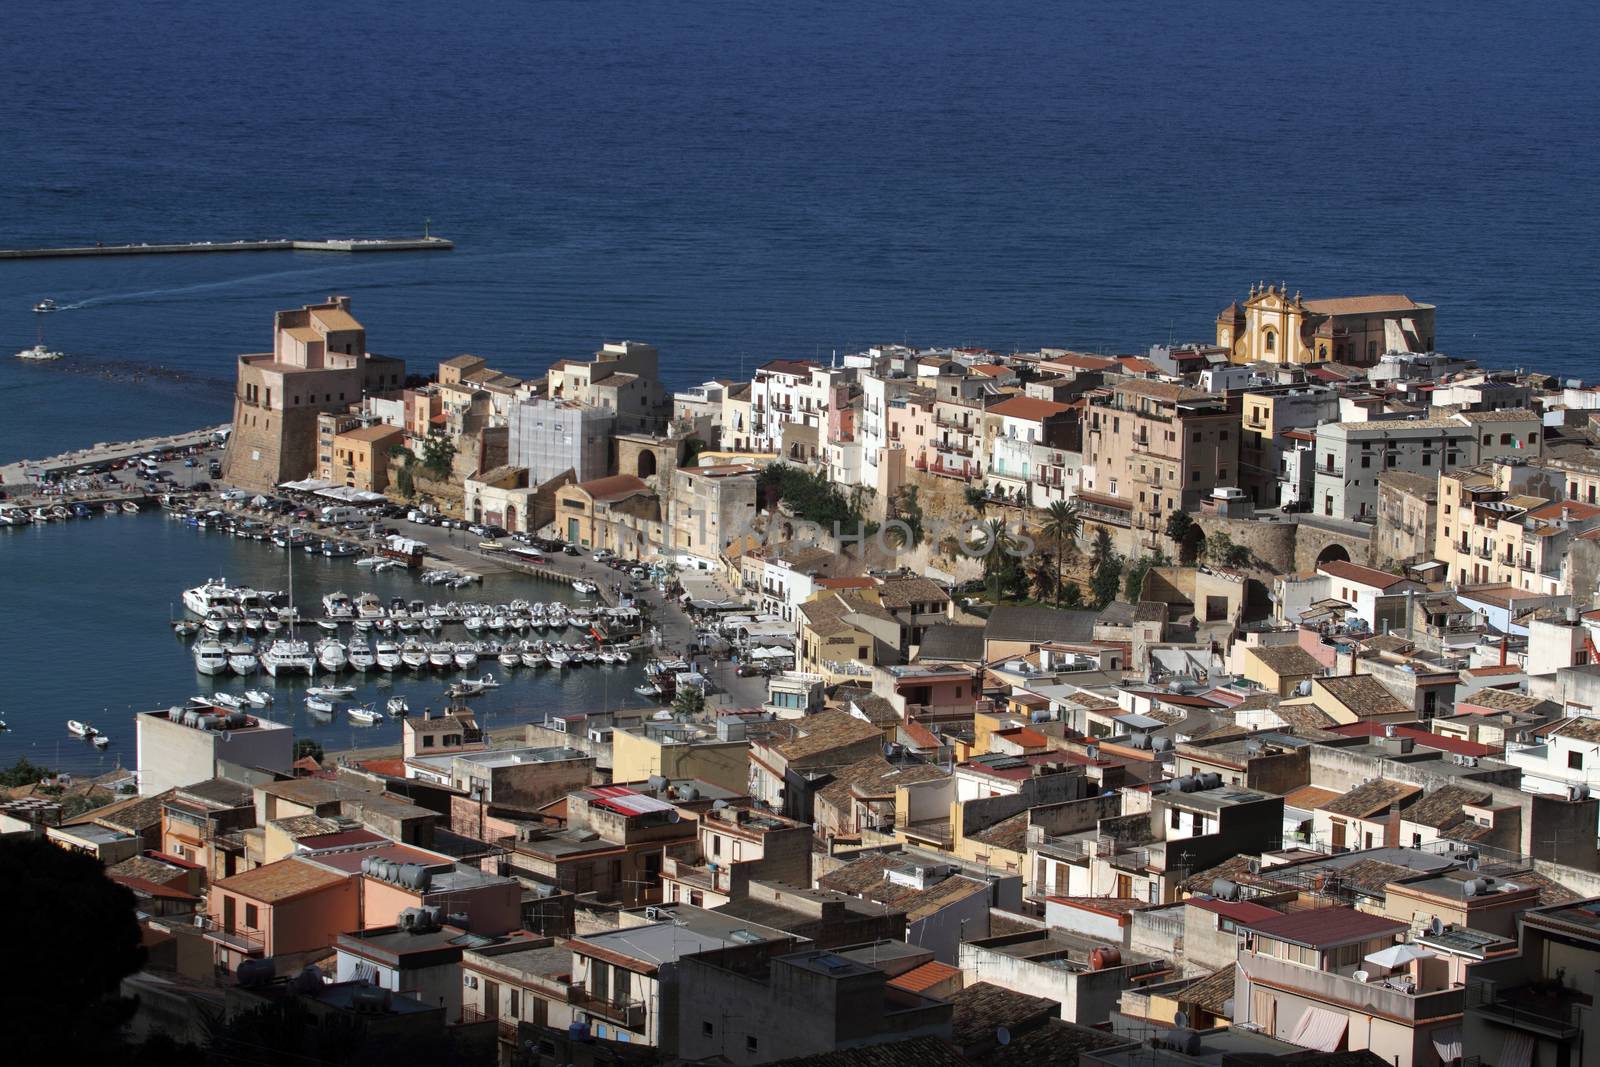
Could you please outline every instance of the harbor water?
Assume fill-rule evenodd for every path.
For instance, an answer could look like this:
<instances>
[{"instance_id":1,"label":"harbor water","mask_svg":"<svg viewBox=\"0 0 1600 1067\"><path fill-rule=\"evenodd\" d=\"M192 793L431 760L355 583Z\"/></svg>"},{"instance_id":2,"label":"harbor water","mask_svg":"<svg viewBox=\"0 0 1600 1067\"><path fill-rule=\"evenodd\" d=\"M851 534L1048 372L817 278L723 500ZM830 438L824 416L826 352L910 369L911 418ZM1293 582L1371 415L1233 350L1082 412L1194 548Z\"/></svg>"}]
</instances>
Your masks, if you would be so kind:
<instances>
[{"instance_id":1,"label":"harbor water","mask_svg":"<svg viewBox=\"0 0 1600 1067\"><path fill-rule=\"evenodd\" d=\"M328 677L206 676L195 671L190 642L175 637L168 622L184 616L180 593L212 577L269 591L287 589L287 553L274 545L196 529L156 511L0 531L0 568L6 601L0 615L0 717L10 728L0 735L0 764L10 765L18 758L80 776L136 766L134 714L185 702L193 695L261 688L275 695L272 707L250 711L292 725L297 737L313 737L328 751L399 744L400 724L393 718L369 727L350 723L341 709L330 722L304 709L304 690ZM381 712L389 696L404 696L413 715L445 707L449 681L492 673L503 685L466 701L489 730L543 719L547 712L569 713L646 704L632 689L643 681L643 656L626 665L589 665L564 670L506 670L490 655L468 672L343 672L338 680L359 690L340 704L374 702ZM335 591L438 602L587 601L565 585L512 574L488 575L482 583L459 589L420 583L408 572L356 568L350 560L294 553L294 595L304 615L321 617L321 597ZM92 724L112 739L103 751L67 733L71 718ZM446 626L442 641L470 639L462 626ZM314 625L305 625L299 635L314 645L324 634Z\"/></svg>"}]
</instances>

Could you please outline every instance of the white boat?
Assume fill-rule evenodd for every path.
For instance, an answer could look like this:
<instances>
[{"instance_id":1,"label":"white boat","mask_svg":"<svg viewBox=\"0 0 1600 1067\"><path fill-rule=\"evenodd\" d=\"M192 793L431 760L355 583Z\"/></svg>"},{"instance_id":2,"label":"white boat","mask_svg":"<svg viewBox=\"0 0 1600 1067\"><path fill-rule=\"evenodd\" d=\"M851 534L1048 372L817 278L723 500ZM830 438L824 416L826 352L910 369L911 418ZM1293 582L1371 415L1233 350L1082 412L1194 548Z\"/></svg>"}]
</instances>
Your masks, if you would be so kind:
<instances>
[{"instance_id":1,"label":"white boat","mask_svg":"<svg viewBox=\"0 0 1600 1067\"><path fill-rule=\"evenodd\" d=\"M380 640L375 644L374 653L377 666L382 670L391 672L404 665L399 648L392 640Z\"/></svg>"},{"instance_id":2,"label":"white boat","mask_svg":"<svg viewBox=\"0 0 1600 1067\"><path fill-rule=\"evenodd\" d=\"M35 313L50 313L59 310L61 306L57 302L50 298L46 298L36 303L32 309Z\"/></svg>"},{"instance_id":3,"label":"white boat","mask_svg":"<svg viewBox=\"0 0 1600 1067\"><path fill-rule=\"evenodd\" d=\"M130 500L124 500L121 504L121 508L124 513L133 514L138 514L141 510L139 505L136 501Z\"/></svg>"},{"instance_id":4,"label":"white boat","mask_svg":"<svg viewBox=\"0 0 1600 1067\"><path fill-rule=\"evenodd\" d=\"M198 616L205 617L212 611L222 610L230 613L242 610L265 607L268 597L260 591L245 587L229 586L226 578L218 578L206 582L201 585L184 591L181 598L186 609Z\"/></svg>"},{"instance_id":5,"label":"white boat","mask_svg":"<svg viewBox=\"0 0 1600 1067\"><path fill-rule=\"evenodd\" d=\"M567 654L560 650L552 650L547 655L547 660L550 667L558 669L565 668L569 663L569 658Z\"/></svg>"},{"instance_id":6,"label":"white boat","mask_svg":"<svg viewBox=\"0 0 1600 1067\"><path fill-rule=\"evenodd\" d=\"M398 696L390 698L387 702L386 707L389 714L398 717L403 717L409 714L409 707L407 702L404 697Z\"/></svg>"},{"instance_id":7,"label":"white boat","mask_svg":"<svg viewBox=\"0 0 1600 1067\"><path fill-rule=\"evenodd\" d=\"M328 699L336 699L351 696L356 692L356 687L348 685L334 685L330 686L318 686L308 687L305 691L308 696L318 697Z\"/></svg>"},{"instance_id":8,"label":"white boat","mask_svg":"<svg viewBox=\"0 0 1600 1067\"><path fill-rule=\"evenodd\" d=\"M338 621L351 619L355 617L356 611L355 605L349 596L342 592L334 592L326 595L321 599L327 619Z\"/></svg>"},{"instance_id":9,"label":"white boat","mask_svg":"<svg viewBox=\"0 0 1600 1067\"><path fill-rule=\"evenodd\" d=\"M381 599L371 592L364 592L356 600L354 606L357 617L364 619L375 619L384 617L386 613Z\"/></svg>"},{"instance_id":10,"label":"white boat","mask_svg":"<svg viewBox=\"0 0 1600 1067\"><path fill-rule=\"evenodd\" d=\"M305 699L305 706L310 711L330 715L335 711L336 705L332 700L324 697L308 695Z\"/></svg>"},{"instance_id":11,"label":"white boat","mask_svg":"<svg viewBox=\"0 0 1600 1067\"><path fill-rule=\"evenodd\" d=\"M384 715L371 705L351 706L347 711L347 718L354 723L370 725L383 721Z\"/></svg>"},{"instance_id":12,"label":"white boat","mask_svg":"<svg viewBox=\"0 0 1600 1067\"><path fill-rule=\"evenodd\" d=\"M581 595L591 595L597 592L598 588L594 583L581 579L573 582L572 585L573 590Z\"/></svg>"},{"instance_id":13,"label":"white boat","mask_svg":"<svg viewBox=\"0 0 1600 1067\"><path fill-rule=\"evenodd\" d=\"M196 670L204 675L215 675L225 673L230 669L229 657L226 649L217 639L205 638L196 643L193 650L193 657Z\"/></svg>"},{"instance_id":14,"label":"white boat","mask_svg":"<svg viewBox=\"0 0 1600 1067\"><path fill-rule=\"evenodd\" d=\"M86 738L92 737L96 735L98 731L90 725L76 720L69 720L67 723L67 728L69 732L76 736Z\"/></svg>"},{"instance_id":15,"label":"white boat","mask_svg":"<svg viewBox=\"0 0 1600 1067\"><path fill-rule=\"evenodd\" d=\"M500 664L507 669L512 669L523 665L525 659L527 654L511 650L505 650L498 654L497 658Z\"/></svg>"},{"instance_id":16,"label":"white boat","mask_svg":"<svg viewBox=\"0 0 1600 1067\"><path fill-rule=\"evenodd\" d=\"M180 620L172 623L172 629L177 636L185 638L194 636L199 631L199 624L191 620Z\"/></svg>"},{"instance_id":17,"label":"white boat","mask_svg":"<svg viewBox=\"0 0 1600 1067\"><path fill-rule=\"evenodd\" d=\"M339 626L337 622L330 620L324 619L322 620L316 620L317 627L327 633L334 634L338 632Z\"/></svg>"},{"instance_id":18,"label":"white boat","mask_svg":"<svg viewBox=\"0 0 1600 1067\"><path fill-rule=\"evenodd\" d=\"M41 342L30 348L21 350L16 354L16 358L27 361L41 362L46 361L55 361L64 358L64 353L52 350Z\"/></svg>"},{"instance_id":19,"label":"white boat","mask_svg":"<svg viewBox=\"0 0 1600 1067\"><path fill-rule=\"evenodd\" d=\"M235 710L239 710L244 706L245 702L242 698L228 693L219 692L212 694L211 699L215 705Z\"/></svg>"},{"instance_id":20,"label":"white boat","mask_svg":"<svg viewBox=\"0 0 1600 1067\"><path fill-rule=\"evenodd\" d=\"M454 665L454 651L448 644L439 643L428 647L428 659L429 665L436 669L451 669Z\"/></svg>"},{"instance_id":21,"label":"white boat","mask_svg":"<svg viewBox=\"0 0 1600 1067\"><path fill-rule=\"evenodd\" d=\"M429 661L428 651L422 646L415 642L408 642L400 651L400 658L405 667L415 671L426 669Z\"/></svg>"},{"instance_id":22,"label":"white boat","mask_svg":"<svg viewBox=\"0 0 1600 1067\"><path fill-rule=\"evenodd\" d=\"M348 653L345 645L334 639L328 639L319 643L317 650L317 658L322 669L331 673L337 673L345 669L349 664Z\"/></svg>"},{"instance_id":23,"label":"white boat","mask_svg":"<svg viewBox=\"0 0 1600 1067\"><path fill-rule=\"evenodd\" d=\"M458 645L454 653L454 665L461 670L471 670L478 664L478 654L475 649L462 645Z\"/></svg>"},{"instance_id":24,"label":"white boat","mask_svg":"<svg viewBox=\"0 0 1600 1067\"><path fill-rule=\"evenodd\" d=\"M304 641L291 637L273 640L260 656L261 664L271 676L314 673L317 663L310 646Z\"/></svg>"},{"instance_id":25,"label":"white boat","mask_svg":"<svg viewBox=\"0 0 1600 1067\"><path fill-rule=\"evenodd\" d=\"M272 704L273 698L271 693L260 689L245 690L242 695L245 701L253 707L266 707Z\"/></svg>"},{"instance_id":26,"label":"white boat","mask_svg":"<svg viewBox=\"0 0 1600 1067\"><path fill-rule=\"evenodd\" d=\"M521 656L521 661L523 666L529 668L542 668L549 665L545 656L537 651L524 651Z\"/></svg>"},{"instance_id":27,"label":"white boat","mask_svg":"<svg viewBox=\"0 0 1600 1067\"><path fill-rule=\"evenodd\" d=\"M110 738L106 735L101 733L96 733L90 740L93 745L99 749L103 749L109 746L110 742Z\"/></svg>"},{"instance_id":28,"label":"white boat","mask_svg":"<svg viewBox=\"0 0 1600 1067\"><path fill-rule=\"evenodd\" d=\"M376 666L376 659L372 648L363 641L353 641L349 647L348 654L348 662L351 668L364 673Z\"/></svg>"},{"instance_id":29,"label":"white boat","mask_svg":"<svg viewBox=\"0 0 1600 1067\"><path fill-rule=\"evenodd\" d=\"M229 667L235 675L246 676L256 673L259 668L259 660L252 646L246 643L230 645L227 649Z\"/></svg>"}]
</instances>

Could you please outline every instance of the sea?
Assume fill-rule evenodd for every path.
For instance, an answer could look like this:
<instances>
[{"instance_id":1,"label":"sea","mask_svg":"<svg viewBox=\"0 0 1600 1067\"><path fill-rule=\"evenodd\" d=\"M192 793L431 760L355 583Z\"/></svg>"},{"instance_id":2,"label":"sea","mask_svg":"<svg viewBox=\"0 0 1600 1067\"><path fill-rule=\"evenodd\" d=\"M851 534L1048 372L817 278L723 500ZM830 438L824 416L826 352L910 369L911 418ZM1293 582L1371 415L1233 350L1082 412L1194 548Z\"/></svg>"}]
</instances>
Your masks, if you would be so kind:
<instances>
[{"instance_id":1,"label":"sea","mask_svg":"<svg viewBox=\"0 0 1600 1067\"><path fill-rule=\"evenodd\" d=\"M1592 378L1600 234L1588 194L1600 173L1589 43L1600 17L1590 4L1504 5L1475 0L1251 6L1204 0L1179 5L913 2L489 0L467 6L380 3L224 5L66 0L0 41L0 247L292 237L447 235L454 252L354 255L300 252L0 261L0 342L8 353L43 340L70 358L37 367L0 357L0 462L227 420L235 356L269 347L273 311L344 293L368 329L369 346L423 371L466 351L522 376L621 338L655 343L670 387L749 373L769 358L821 358L886 342L1138 352L1152 344L1213 339L1216 313L1261 280L1316 296L1395 291L1438 306L1438 347L1486 364ZM118 610L158 620L177 589L232 566L156 522L1 539L0 718L75 707L91 677L140 699L186 694L138 678L154 661L118 646L144 627L109 625ZM29 311L46 296L71 308L48 316ZM0 735L0 762L24 742Z\"/></svg>"}]
</instances>

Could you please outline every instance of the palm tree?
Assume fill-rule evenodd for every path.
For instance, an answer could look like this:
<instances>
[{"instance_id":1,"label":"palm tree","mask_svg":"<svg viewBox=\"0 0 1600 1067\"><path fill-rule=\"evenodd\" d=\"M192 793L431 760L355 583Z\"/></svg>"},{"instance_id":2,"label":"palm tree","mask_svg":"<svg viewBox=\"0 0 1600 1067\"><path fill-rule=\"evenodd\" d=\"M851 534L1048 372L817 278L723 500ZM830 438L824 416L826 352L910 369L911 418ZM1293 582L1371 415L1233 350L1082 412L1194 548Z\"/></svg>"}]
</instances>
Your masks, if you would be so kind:
<instances>
[{"instance_id":1,"label":"palm tree","mask_svg":"<svg viewBox=\"0 0 1600 1067\"><path fill-rule=\"evenodd\" d=\"M1006 527L1003 519L989 520L980 538L984 539L978 557L982 563L986 580L990 586L991 597L998 601L1001 579L1014 548L1014 542Z\"/></svg>"},{"instance_id":2,"label":"palm tree","mask_svg":"<svg viewBox=\"0 0 1600 1067\"><path fill-rule=\"evenodd\" d=\"M1095 532L1091 549L1090 558L1092 569L1098 571L1104 562L1113 555L1113 545L1109 534L1104 526L1097 526Z\"/></svg>"},{"instance_id":3,"label":"palm tree","mask_svg":"<svg viewBox=\"0 0 1600 1067\"><path fill-rule=\"evenodd\" d=\"M964 499L966 504L978 517L982 518L986 512L989 501L987 496L982 489L970 486L964 490Z\"/></svg>"},{"instance_id":4,"label":"palm tree","mask_svg":"<svg viewBox=\"0 0 1600 1067\"><path fill-rule=\"evenodd\" d=\"M1035 596L1040 599L1053 595L1059 604L1061 581L1060 571L1055 557L1047 552L1033 554L1026 563L1027 576Z\"/></svg>"},{"instance_id":5,"label":"palm tree","mask_svg":"<svg viewBox=\"0 0 1600 1067\"><path fill-rule=\"evenodd\" d=\"M1081 529L1082 521L1076 502L1062 500L1052 502L1047 510L1041 533L1055 542L1058 571L1055 594L1055 604L1059 607L1062 582L1060 581L1059 568L1065 558L1068 545L1076 552L1076 539Z\"/></svg>"}]
</instances>

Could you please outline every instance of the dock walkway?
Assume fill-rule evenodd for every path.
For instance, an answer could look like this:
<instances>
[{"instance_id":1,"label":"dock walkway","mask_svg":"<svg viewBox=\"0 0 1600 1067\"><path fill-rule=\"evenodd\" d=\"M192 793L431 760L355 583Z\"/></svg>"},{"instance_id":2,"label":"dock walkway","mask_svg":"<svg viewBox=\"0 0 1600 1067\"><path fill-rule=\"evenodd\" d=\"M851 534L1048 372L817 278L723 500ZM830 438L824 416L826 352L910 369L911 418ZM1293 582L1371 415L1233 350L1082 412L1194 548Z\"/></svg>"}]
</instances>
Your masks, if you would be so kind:
<instances>
[{"instance_id":1,"label":"dock walkway","mask_svg":"<svg viewBox=\"0 0 1600 1067\"><path fill-rule=\"evenodd\" d=\"M0 467L0 488L31 487L33 483L32 473L57 474L70 472L80 467L104 464L132 458L149 453L211 444L219 433L230 429L229 423L178 434L147 438L126 442L98 443L91 447L67 452L50 458L20 460Z\"/></svg>"},{"instance_id":2,"label":"dock walkway","mask_svg":"<svg viewBox=\"0 0 1600 1067\"><path fill-rule=\"evenodd\" d=\"M351 253L393 251L440 251L453 249L453 242L444 238L425 236L417 238L352 238L313 240L290 239L246 240L218 242L146 243L23 249L0 249L0 259L66 258L100 256L227 253L269 251L313 251Z\"/></svg>"}]
</instances>

